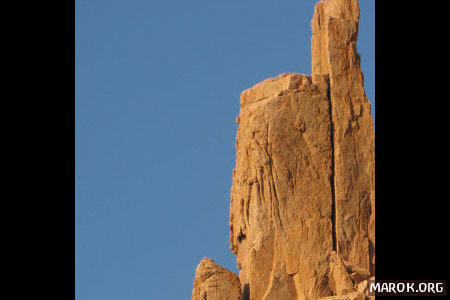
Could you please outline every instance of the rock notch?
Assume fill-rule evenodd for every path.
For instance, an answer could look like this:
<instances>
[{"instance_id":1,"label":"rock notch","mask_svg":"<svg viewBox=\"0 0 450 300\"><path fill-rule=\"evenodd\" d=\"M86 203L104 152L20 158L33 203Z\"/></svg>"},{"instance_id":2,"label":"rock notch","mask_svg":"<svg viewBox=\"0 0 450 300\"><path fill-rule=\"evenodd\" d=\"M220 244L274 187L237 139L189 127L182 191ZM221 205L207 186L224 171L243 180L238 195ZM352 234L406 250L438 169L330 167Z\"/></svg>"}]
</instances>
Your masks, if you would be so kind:
<instances>
[{"instance_id":1,"label":"rock notch","mask_svg":"<svg viewBox=\"0 0 450 300\"><path fill-rule=\"evenodd\" d=\"M240 285L236 285L234 274L219 267L212 285L201 269L202 264L209 266L212 262L203 260L197 269L192 299L212 300L225 299L259 300L333 299L366 299L366 289L362 288L369 277L375 276L375 196L374 165L375 159L373 122L369 102L365 94L359 56L356 49L359 17L358 0L327 0L316 3L312 24L312 75L284 74L268 79L241 93L236 146L236 167L233 172L230 212L230 246L237 259Z\"/></svg>"}]
</instances>

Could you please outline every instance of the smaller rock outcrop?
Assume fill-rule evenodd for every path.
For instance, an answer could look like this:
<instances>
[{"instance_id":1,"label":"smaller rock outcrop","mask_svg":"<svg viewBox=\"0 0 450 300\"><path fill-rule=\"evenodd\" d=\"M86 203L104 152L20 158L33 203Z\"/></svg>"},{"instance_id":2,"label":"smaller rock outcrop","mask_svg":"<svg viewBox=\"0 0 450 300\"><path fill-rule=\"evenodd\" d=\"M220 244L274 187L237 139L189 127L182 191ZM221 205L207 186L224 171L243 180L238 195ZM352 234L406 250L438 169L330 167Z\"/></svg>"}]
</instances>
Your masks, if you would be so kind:
<instances>
[{"instance_id":1,"label":"smaller rock outcrop","mask_svg":"<svg viewBox=\"0 0 450 300\"><path fill-rule=\"evenodd\" d=\"M234 273L217 265L211 258L203 258L199 265L197 266L192 295L192 300L241 300L240 283L238 276Z\"/></svg>"}]
</instances>

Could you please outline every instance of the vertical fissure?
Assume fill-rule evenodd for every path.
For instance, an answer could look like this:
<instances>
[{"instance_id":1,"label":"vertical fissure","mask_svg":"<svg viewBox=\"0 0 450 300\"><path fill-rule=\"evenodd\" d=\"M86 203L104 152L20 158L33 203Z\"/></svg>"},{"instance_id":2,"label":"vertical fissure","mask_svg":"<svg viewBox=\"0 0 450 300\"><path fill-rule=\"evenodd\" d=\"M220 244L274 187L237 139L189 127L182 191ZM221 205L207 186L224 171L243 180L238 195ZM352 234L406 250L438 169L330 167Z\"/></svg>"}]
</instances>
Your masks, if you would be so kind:
<instances>
[{"instance_id":1,"label":"vertical fissure","mask_svg":"<svg viewBox=\"0 0 450 300\"><path fill-rule=\"evenodd\" d=\"M328 77L328 84L327 95L329 102L330 129L331 153L331 169L330 182L331 190L332 204L331 211L332 233L332 239L333 251L337 251L337 239L336 216L336 210L335 187L335 158L334 135L334 126L332 108L332 103L330 89L330 80Z\"/></svg>"}]
</instances>

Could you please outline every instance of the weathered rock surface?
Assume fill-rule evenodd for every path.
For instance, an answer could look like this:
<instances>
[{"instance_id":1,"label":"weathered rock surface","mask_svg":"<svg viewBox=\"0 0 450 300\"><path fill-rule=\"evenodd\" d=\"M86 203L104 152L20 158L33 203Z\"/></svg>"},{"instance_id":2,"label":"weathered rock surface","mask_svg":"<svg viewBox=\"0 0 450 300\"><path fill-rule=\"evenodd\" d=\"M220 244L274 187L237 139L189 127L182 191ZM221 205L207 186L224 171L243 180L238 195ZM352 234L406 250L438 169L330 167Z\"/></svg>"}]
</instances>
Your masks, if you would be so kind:
<instances>
[{"instance_id":1,"label":"weathered rock surface","mask_svg":"<svg viewBox=\"0 0 450 300\"><path fill-rule=\"evenodd\" d=\"M230 212L230 246L237 259L242 300L347 299L365 299L367 279L375 274L375 228L374 133L370 105L364 91L360 59L356 49L359 17L358 0L328 0L317 3L312 22L312 75L284 74L264 81L241 93L240 101L241 109L236 121L239 125L236 142L236 166L233 172ZM193 299L204 299L202 293L209 288L197 273L194 285ZM237 286L232 283L233 294ZM234 295L226 299L236 299Z\"/></svg>"},{"instance_id":2,"label":"weathered rock surface","mask_svg":"<svg viewBox=\"0 0 450 300\"><path fill-rule=\"evenodd\" d=\"M192 300L241 300L240 281L236 274L219 266L220 265L215 264L213 260L209 258L204 258L197 267L194 283L194 288L192 294Z\"/></svg>"},{"instance_id":3,"label":"weathered rock surface","mask_svg":"<svg viewBox=\"0 0 450 300\"><path fill-rule=\"evenodd\" d=\"M348 263L345 263L345 264L347 271L354 282L361 282L371 277L371 275L370 271L357 266L354 266Z\"/></svg>"},{"instance_id":4,"label":"weathered rock surface","mask_svg":"<svg viewBox=\"0 0 450 300\"><path fill-rule=\"evenodd\" d=\"M368 299L367 295L358 291L354 292L352 292L346 295L338 296L331 296L320 298L320 300L364 300Z\"/></svg>"},{"instance_id":5,"label":"weathered rock surface","mask_svg":"<svg viewBox=\"0 0 450 300\"><path fill-rule=\"evenodd\" d=\"M248 286L250 291L250 299L290 299L313 298L332 294L327 285L328 267L328 255L333 249L332 198L331 180L332 176L332 145L330 137L331 131L327 76L320 75L311 77L297 74L284 74L272 79L266 80L241 94L241 110L238 120L236 169L234 170L231 194L231 234L230 238L231 250L236 254L242 286Z\"/></svg>"},{"instance_id":6,"label":"weathered rock surface","mask_svg":"<svg viewBox=\"0 0 450 300\"><path fill-rule=\"evenodd\" d=\"M339 296L348 294L356 290L349 273L341 258L339 254L334 251L332 251L329 258L330 266L329 275L328 277L329 281L329 285L333 292L333 294Z\"/></svg>"},{"instance_id":7,"label":"weathered rock surface","mask_svg":"<svg viewBox=\"0 0 450 300\"><path fill-rule=\"evenodd\" d=\"M365 94L359 56L356 49L359 17L359 6L357 0L327 0L316 5L312 24L312 50L313 74L328 74L330 78L331 117L333 125L334 159L334 187L336 215L336 228L337 250L345 261L374 273L375 249L375 231L374 227L375 219L375 152L373 122L370 110L370 103Z\"/></svg>"}]
</instances>

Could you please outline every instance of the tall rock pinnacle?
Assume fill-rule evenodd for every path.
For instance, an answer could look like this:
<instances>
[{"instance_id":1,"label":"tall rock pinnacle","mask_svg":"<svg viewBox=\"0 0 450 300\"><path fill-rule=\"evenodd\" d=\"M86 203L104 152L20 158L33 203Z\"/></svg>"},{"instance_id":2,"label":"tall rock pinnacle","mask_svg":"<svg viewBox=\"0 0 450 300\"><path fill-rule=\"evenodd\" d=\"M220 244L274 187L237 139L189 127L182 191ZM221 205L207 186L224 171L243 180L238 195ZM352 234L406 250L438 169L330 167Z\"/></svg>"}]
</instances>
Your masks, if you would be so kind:
<instances>
[{"instance_id":1,"label":"tall rock pinnacle","mask_svg":"<svg viewBox=\"0 0 450 300\"><path fill-rule=\"evenodd\" d=\"M240 284L240 296L231 298L201 288L206 300L279 300L316 299L332 296L344 296L350 299L365 299L364 288L367 279L375 275L375 252L374 135L370 104L365 94L359 56L356 49L359 17L358 0L326 0L316 4L312 25L312 75L284 74L264 81L241 93L236 146L236 167L233 172L230 212L230 246L237 259ZM214 288L231 285L224 280L215 280ZM208 284L202 284L201 276L196 276L195 285L208 288Z\"/></svg>"},{"instance_id":2,"label":"tall rock pinnacle","mask_svg":"<svg viewBox=\"0 0 450 300\"><path fill-rule=\"evenodd\" d=\"M374 234L375 210L375 191L374 172L375 152L373 124L370 108L370 104L365 94L359 56L356 49L359 17L359 6L357 0L327 0L316 5L312 24L312 50L313 74L328 74L330 79L331 118L333 126L334 158L334 185L335 195L337 251L352 264L359 265L374 272L374 262L375 240Z\"/></svg>"}]
</instances>

